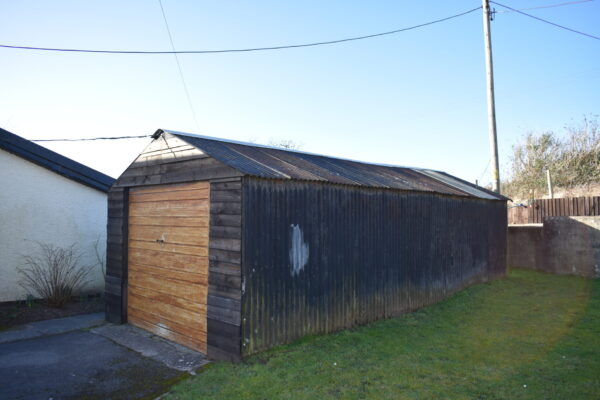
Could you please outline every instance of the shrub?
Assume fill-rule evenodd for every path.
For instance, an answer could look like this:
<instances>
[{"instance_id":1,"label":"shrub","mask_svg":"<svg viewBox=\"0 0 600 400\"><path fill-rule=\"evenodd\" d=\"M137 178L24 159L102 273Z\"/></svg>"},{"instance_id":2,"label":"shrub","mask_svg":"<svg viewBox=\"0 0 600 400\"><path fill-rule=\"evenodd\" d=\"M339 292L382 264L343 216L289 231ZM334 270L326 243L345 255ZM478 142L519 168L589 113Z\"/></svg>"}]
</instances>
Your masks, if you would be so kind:
<instances>
[{"instance_id":1,"label":"shrub","mask_svg":"<svg viewBox=\"0 0 600 400\"><path fill-rule=\"evenodd\" d=\"M29 291L35 293L41 298L47 301L48 305L59 308L65 305L71 298L73 294L81 290L87 282L87 277L91 271L91 267L80 266L81 255L77 251L75 245L64 248L37 242L40 249L39 255L23 255L23 265L17 270L21 276L19 282L20 286Z\"/></svg>"},{"instance_id":2,"label":"shrub","mask_svg":"<svg viewBox=\"0 0 600 400\"><path fill-rule=\"evenodd\" d=\"M94 253L97 263L97 264L100 268L102 273L102 276L105 277L106 275L106 263L105 252L101 252L100 249L100 238L98 238L94 244Z\"/></svg>"},{"instance_id":3,"label":"shrub","mask_svg":"<svg viewBox=\"0 0 600 400\"><path fill-rule=\"evenodd\" d=\"M509 180L503 183L503 192L510 197L519 199L530 198L529 192L546 193L546 175L545 170L551 170L554 187L565 189L600 182L600 123L597 116L585 117L580 124L572 124L565 127L566 134L561 136L552 131L540 133L529 133L517 144L512 149Z\"/></svg>"}]
</instances>

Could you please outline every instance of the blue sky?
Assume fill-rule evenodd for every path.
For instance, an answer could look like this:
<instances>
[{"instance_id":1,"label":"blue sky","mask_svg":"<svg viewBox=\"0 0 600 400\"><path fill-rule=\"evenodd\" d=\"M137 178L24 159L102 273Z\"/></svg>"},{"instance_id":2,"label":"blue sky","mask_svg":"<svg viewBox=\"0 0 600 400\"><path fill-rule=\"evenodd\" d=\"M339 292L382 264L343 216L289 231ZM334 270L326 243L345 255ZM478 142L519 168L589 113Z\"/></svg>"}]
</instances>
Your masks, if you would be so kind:
<instances>
[{"instance_id":1,"label":"blue sky","mask_svg":"<svg viewBox=\"0 0 600 400\"><path fill-rule=\"evenodd\" d=\"M158 127L246 141L267 142L271 139L291 139L303 144L303 150L366 161L440 169L472 181L480 178L489 161L482 20L480 11L453 20L396 35L337 45L268 52L179 56L199 125L195 126L172 55L152 56L51 53L0 49L0 88L0 126L27 138L71 138L152 134ZM506 170L510 148L525 131L560 130L569 122L582 120L583 115L600 114L600 42L556 28L514 13L503 13L492 22L499 144L501 169ZM177 49L211 49L265 46L335 39L402 28L455 14L481 5L480 1L288 1L222 2L162 0ZM169 50L170 45L158 1L4 1L0 15L0 44L102 49ZM144 147L145 140L51 144L47 147L116 177ZM600 35L600 0L562 7L533 10L528 13L595 35ZM510 7L523 8L559 3L559 0L503 0ZM489 168L482 181L489 182Z\"/></svg>"}]
</instances>

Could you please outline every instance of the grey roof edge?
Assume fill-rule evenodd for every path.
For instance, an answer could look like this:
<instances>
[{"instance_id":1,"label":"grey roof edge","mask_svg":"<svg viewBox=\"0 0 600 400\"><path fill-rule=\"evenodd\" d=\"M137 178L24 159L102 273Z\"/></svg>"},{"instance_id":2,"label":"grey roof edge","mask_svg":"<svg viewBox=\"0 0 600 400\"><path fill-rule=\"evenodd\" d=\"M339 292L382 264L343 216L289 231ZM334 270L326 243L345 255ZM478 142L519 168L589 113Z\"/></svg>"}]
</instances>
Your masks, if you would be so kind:
<instances>
[{"instance_id":1,"label":"grey roof edge","mask_svg":"<svg viewBox=\"0 0 600 400\"><path fill-rule=\"evenodd\" d=\"M97 190L107 193L115 181L115 179L96 170L37 144L4 129L0 128L0 148L6 151L67 178Z\"/></svg>"},{"instance_id":2,"label":"grey roof edge","mask_svg":"<svg viewBox=\"0 0 600 400\"><path fill-rule=\"evenodd\" d=\"M470 182L449 174L443 171L436 171L438 172L445 175L451 176L452 178L457 180L466 185L468 185L479 190L487 193L490 195L495 197L499 200L506 201L512 201L512 199L504 195L495 192L482 186L476 185Z\"/></svg>"},{"instance_id":3,"label":"grey roof edge","mask_svg":"<svg viewBox=\"0 0 600 400\"><path fill-rule=\"evenodd\" d=\"M442 183L455 188L464 192L470 193L473 190L484 193L491 200L511 201L511 199L505 196L457 177L442 171L427 169L415 169L415 171L428 176ZM434 174L438 174L446 176L449 179L442 179Z\"/></svg>"},{"instance_id":4,"label":"grey roof edge","mask_svg":"<svg viewBox=\"0 0 600 400\"><path fill-rule=\"evenodd\" d=\"M163 129L159 129L151 136L155 139L164 133L168 133L177 136L196 138L219 142L258 148L270 149L303 155L307 155L336 160L347 161L367 165L410 170L434 180L442 185L464 193L465 196L492 200L506 201L511 199L504 196L459 178L444 172L425 168L411 167L389 164L368 162L346 158L339 157L288 149L278 147L233 140L172 130ZM445 176L450 179L444 179L431 173L432 172ZM239 172L247 173L244 170ZM238 169L234 165L233 169ZM449 194L442 192L440 194ZM458 182L450 182L453 180Z\"/></svg>"}]
</instances>

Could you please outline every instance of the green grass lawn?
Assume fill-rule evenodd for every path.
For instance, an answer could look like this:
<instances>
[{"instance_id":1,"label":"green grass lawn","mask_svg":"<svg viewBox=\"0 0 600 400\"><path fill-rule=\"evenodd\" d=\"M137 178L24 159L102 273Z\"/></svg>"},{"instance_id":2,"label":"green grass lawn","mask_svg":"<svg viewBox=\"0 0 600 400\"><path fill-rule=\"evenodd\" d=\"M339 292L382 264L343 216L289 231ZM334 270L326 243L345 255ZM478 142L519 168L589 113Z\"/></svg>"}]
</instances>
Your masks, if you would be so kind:
<instances>
[{"instance_id":1,"label":"green grass lawn","mask_svg":"<svg viewBox=\"0 0 600 400\"><path fill-rule=\"evenodd\" d=\"M600 282L573 277L551 275L523 270L512 270L507 278L475 286L456 294L446 301L398 318L379 322L335 334L307 338L253 357L240 364L214 363L197 375L175 386L167 399L317 399L332 398L355 399L580 399L600 399Z\"/></svg>"}]
</instances>

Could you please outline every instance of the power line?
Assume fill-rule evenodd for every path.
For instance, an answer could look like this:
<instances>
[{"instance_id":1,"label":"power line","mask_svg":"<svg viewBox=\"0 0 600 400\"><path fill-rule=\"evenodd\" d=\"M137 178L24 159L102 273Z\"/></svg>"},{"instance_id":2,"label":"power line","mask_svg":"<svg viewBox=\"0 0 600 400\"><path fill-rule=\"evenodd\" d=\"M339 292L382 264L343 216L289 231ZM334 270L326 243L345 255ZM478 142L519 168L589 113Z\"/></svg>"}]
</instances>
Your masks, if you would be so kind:
<instances>
[{"instance_id":1,"label":"power line","mask_svg":"<svg viewBox=\"0 0 600 400\"><path fill-rule=\"evenodd\" d=\"M579 0L577 1L573 1L554 4L540 6L525 8L516 9L522 11L550 8L565 6L579 4L593 1L595 0ZM509 13L514 12L516 11L510 10L503 10L501 11L495 11L498 13Z\"/></svg>"},{"instance_id":2,"label":"power line","mask_svg":"<svg viewBox=\"0 0 600 400\"><path fill-rule=\"evenodd\" d=\"M336 44L395 34L424 27L456 18L472 13L482 8L481 6L476 8L443 18L412 26L385 32L355 37L334 40L300 44L265 47L234 49L207 50L159 51L116 50L69 49L65 48L52 48L27 46L5 45L0 44L0 48L5 48L25 50L66 52L91 53L120 54L139 54L150 55L173 54L208 54L248 52L278 50Z\"/></svg>"},{"instance_id":3,"label":"power line","mask_svg":"<svg viewBox=\"0 0 600 400\"><path fill-rule=\"evenodd\" d=\"M173 40L168 23L164 9L162 4L162 0L158 0L169 38L174 57L178 68L179 73L188 102L195 124L198 131L200 130L193 105L191 99L184 76L175 48Z\"/></svg>"},{"instance_id":4,"label":"power line","mask_svg":"<svg viewBox=\"0 0 600 400\"><path fill-rule=\"evenodd\" d=\"M68 142L85 141L108 140L132 139L141 138L147 138L152 136L150 135L140 135L138 136L130 136L108 137L84 138L78 138L72 139L74 138L54 139L40 139L30 140L33 142Z\"/></svg>"},{"instance_id":5,"label":"power line","mask_svg":"<svg viewBox=\"0 0 600 400\"><path fill-rule=\"evenodd\" d=\"M491 158L487 163L485 168L477 181L480 182L482 182L482 179L486 173L488 169L491 162Z\"/></svg>"},{"instance_id":6,"label":"power line","mask_svg":"<svg viewBox=\"0 0 600 400\"><path fill-rule=\"evenodd\" d=\"M492 3L510 10L529 17L537 20L554 26L563 29L567 30L571 32L579 34L593 39L600 40L600 37L589 34L570 28L564 26L535 16L516 9L510 7L494 1L489 1Z\"/></svg>"}]
</instances>

